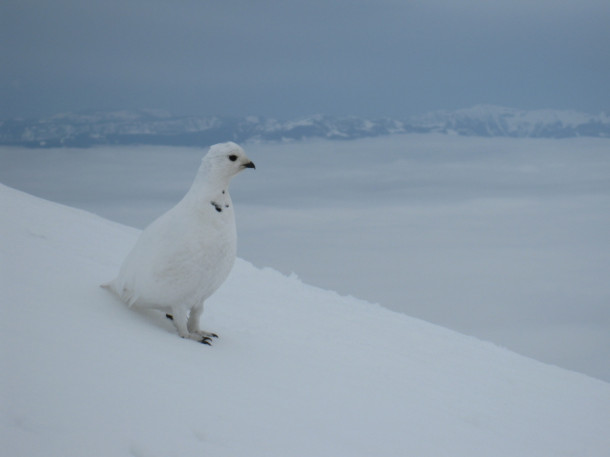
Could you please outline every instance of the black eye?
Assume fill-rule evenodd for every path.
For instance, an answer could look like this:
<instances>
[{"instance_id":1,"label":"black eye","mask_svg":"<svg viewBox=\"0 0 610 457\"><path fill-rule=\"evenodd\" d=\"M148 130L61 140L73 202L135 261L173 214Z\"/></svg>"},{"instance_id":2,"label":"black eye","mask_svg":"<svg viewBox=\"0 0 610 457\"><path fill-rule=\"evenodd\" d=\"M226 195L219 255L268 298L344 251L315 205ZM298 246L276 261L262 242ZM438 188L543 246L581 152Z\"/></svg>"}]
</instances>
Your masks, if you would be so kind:
<instances>
[{"instance_id":1,"label":"black eye","mask_svg":"<svg viewBox=\"0 0 610 457\"><path fill-rule=\"evenodd\" d=\"M227 158L229 158L229 160L233 161L233 162L237 160L238 156L236 155L231 155Z\"/></svg>"}]
</instances>

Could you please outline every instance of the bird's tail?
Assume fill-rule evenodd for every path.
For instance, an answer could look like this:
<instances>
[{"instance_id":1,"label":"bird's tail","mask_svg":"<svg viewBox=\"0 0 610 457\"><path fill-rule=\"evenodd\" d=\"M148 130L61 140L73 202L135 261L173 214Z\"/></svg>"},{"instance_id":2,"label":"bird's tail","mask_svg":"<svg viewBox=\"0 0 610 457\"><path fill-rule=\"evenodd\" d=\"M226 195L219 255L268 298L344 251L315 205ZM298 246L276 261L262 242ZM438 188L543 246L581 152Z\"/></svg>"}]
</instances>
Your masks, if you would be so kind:
<instances>
[{"instance_id":1,"label":"bird's tail","mask_svg":"<svg viewBox=\"0 0 610 457\"><path fill-rule=\"evenodd\" d=\"M116 289L114 284L114 280L101 284L100 286L101 288L106 289L116 294L117 294Z\"/></svg>"},{"instance_id":2,"label":"bird's tail","mask_svg":"<svg viewBox=\"0 0 610 457\"><path fill-rule=\"evenodd\" d=\"M118 278L108 282L100 285L101 288L108 290L114 294L122 301L128 305L128 307L132 307L138 299L138 296L134 294L124 287L118 282Z\"/></svg>"}]
</instances>

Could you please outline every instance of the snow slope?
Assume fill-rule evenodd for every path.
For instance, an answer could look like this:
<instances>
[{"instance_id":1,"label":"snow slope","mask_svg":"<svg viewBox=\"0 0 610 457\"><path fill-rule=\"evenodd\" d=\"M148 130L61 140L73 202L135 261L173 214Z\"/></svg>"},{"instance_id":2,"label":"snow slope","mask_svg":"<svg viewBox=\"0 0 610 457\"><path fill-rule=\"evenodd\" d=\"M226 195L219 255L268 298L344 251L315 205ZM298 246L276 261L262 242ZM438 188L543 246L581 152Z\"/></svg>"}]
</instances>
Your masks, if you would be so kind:
<instances>
[{"instance_id":1,"label":"snow slope","mask_svg":"<svg viewBox=\"0 0 610 457\"><path fill-rule=\"evenodd\" d=\"M312 287L268 269L260 270L240 259L227 283L208 302L202 325L221 335L212 348L178 338L171 324L156 312L142 313L127 309L97 285L112 277L139 232L81 211L44 201L0 185L0 293L2 346L1 363L0 443L6 456L253 456L561 456L606 456L610 445L610 384L528 359L487 343L354 299Z\"/></svg>"}]
</instances>

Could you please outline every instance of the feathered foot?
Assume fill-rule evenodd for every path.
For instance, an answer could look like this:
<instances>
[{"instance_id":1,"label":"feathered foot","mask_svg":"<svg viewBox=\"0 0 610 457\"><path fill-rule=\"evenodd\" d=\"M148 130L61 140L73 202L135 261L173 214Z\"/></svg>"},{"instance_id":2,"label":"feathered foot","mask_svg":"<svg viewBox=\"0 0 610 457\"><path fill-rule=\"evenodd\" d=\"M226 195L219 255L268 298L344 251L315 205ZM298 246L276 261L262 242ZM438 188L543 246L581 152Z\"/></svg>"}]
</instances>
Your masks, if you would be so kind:
<instances>
[{"instance_id":1,"label":"feathered foot","mask_svg":"<svg viewBox=\"0 0 610 457\"><path fill-rule=\"evenodd\" d=\"M214 333L202 331L196 331L198 332L192 334L195 338L193 339L195 339L199 338L199 342L203 344L205 344L211 346L212 344L211 345L212 338L218 338L218 335Z\"/></svg>"},{"instance_id":2,"label":"feathered foot","mask_svg":"<svg viewBox=\"0 0 610 457\"><path fill-rule=\"evenodd\" d=\"M179 335L183 338L191 339L198 342L211 346L212 338L218 338L218 334L209 332L198 329L198 320L201 313L201 309L196 309L194 313L193 311L186 326L182 323L184 319L178 318L179 319L174 318L174 314L166 313L166 317L174 323L178 331Z\"/></svg>"},{"instance_id":3,"label":"feathered foot","mask_svg":"<svg viewBox=\"0 0 610 457\"><path fill-rule=\"evenodd\" d=\"M200 343L205 344L209 346L212 346L211 342L213 337L214 338L218 338L218 335L214 333L207 332L201 331L197 331L199 332L189 334L189 335L183 337L186 338L191 339Z\"/></svg>"}]
</instances>

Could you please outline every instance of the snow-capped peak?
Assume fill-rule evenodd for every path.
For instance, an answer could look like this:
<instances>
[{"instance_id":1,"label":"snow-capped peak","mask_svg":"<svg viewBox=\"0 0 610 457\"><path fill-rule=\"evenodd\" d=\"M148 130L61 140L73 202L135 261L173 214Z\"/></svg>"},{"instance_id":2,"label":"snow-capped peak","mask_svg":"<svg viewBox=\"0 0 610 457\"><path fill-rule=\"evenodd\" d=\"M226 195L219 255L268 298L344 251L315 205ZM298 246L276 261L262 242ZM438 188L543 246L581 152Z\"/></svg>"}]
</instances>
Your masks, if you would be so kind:
<instances>
[{"instance_id":1,"label":"snow-capped peak","mask_svg":"<svg viewBox=\"0 0 610 457\"><path fill-rule=\"evenodd\" d=\"M237 142L252 141L275 141L298 140L307 138L350 139L402 133L454 133L471 136L548 137L557 138L580 136L610 137L610 118L605 114L593 115L572 111L550 110L539 110L527 111L491 105L478 105L470 108L453 111L439 111L407 119L369 119L353 116L330 116L321 114L286 121L256 116L247 116L242 118L210 116L205 117L189 116L177 117L163 111L149 110L89 113L83 114L61 114L44 119L26 120L7 120L0 123L0 143L34 147L45 146L89 146L97 144L156 144L205 146L230 139Z\"/></svg>"}]
</instances>

